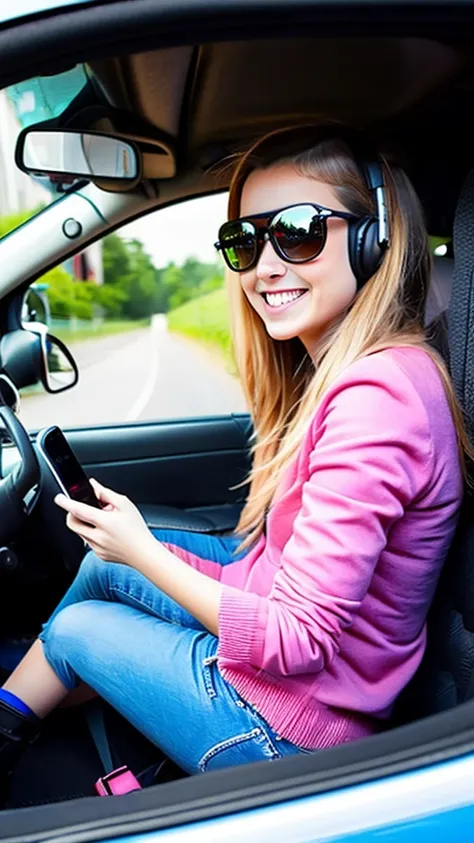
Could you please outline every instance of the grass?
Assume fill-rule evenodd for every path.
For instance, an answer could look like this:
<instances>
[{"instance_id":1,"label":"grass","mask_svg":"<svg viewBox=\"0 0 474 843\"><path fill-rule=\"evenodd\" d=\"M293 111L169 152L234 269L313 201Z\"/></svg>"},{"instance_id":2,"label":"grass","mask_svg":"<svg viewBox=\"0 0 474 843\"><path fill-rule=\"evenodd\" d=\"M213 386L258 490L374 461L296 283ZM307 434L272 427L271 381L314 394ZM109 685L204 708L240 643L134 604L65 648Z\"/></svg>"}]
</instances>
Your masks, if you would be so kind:
<instances>
[{"instance_id":1,"label":"grass","mask_svg":"<svg viewBox=\"0 0 474 843\"><path fill-rule=\"evenodd\" d=\"M51 333L66 343L82 341L132 331L149 326L149 319L143 319L141 320L111 320L95 325L91 323L90 326L83 323L76 329L64 326L59 327L51 326Z\"/></svg>"},{"instance_id":2,"label":"grass","mask_svg":"<svg viewBox=\"0 0 474 843\"><path fill-rule=\"evenodd\" d=\"M236 369L232 351L226 292L223 288L188 302L167 314L169 330L181 334L198 341L211 351L217 351L223 360L228 372L235 375Z\"/></svg>"}]
</instances>

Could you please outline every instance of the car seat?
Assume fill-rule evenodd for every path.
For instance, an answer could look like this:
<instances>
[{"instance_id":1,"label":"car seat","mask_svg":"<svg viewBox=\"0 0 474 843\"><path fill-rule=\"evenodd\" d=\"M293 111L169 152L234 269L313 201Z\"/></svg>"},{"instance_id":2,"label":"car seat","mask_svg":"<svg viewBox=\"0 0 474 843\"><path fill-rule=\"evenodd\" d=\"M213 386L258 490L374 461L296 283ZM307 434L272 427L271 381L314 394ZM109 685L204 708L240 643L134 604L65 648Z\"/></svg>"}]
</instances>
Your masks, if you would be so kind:
<instances>
[{"instance_id":1,"label":"car seat","mask_svg":"<svg viewBox=\"0 0 474 843\"><path fill-rule=\"evenodd\" d=\"M413 720L451 708L474 696L474 516L472 492L467 488L456 534L445 564L428 620L428 636L426 652L421 666L413 680L399 698L394 715L394 725ZM454 265L451 297L449 294L449 272L445 272L443 279L445 301L450 299L447 313L447 341L449 356L449 367L458 399L464 411L468 434L474 442L474 337L471 332L474 310L474 170L463 187L456 211L453 236ZM442 310L436 317L441 336L444 317Z\"/></svg>"}]
</instances>

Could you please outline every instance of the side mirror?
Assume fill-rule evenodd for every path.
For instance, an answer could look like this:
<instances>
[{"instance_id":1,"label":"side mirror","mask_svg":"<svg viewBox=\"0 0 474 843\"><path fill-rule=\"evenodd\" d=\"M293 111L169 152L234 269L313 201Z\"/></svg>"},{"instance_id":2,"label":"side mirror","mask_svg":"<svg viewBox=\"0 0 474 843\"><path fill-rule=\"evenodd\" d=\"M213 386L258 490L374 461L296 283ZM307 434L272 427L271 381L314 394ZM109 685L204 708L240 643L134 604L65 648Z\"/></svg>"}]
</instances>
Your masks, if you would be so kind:
<instances>
[{"instance_id":1,"label":"side mirror","mask_svg":"<svg viewBox=\"0 0 474 843\"><path fill-rule=\"evenodd\" d=\"M47 392L52 393L57 393L65 391L76 385L79 379L79 374L77 365L72 354L64 343L58 338L46 332L42 338L43 362L44 371L42 373L42 379L43 385Z\"/></svg>"},{"instance_id":2,"label":"side mirror","mask_svg":"<svg viewBox=\"0 0 474 843\"><path fill-rule=\"evenodd\" d=\"M32 127L22 131L18 138L15 155L16 164L22 171L32 175L49 177L56 181L65 181L79 178L93 181L95 180L126 183L131 188L141 180L141 159L137 146L133 143L112 135L95 132L82 132L71 130L36 129Z\"/></svg>"},{"instance_id":3,"label":"side mirror","mask_svg":"<svg viewBox=\"0 0 474 843\"><path fill-rule=\"evenodd\" d=\"M61 340L49 334L47 326L39 322L32 322L23 324L23 328L9 332L0 338L0 355L1 375L5 375L17 390L41 382L47 392L54 393L61 392L71 388L77 384L79 377L78 367L71 352ZM3 388L0 382L0 393L10 407L14 398L6 399L3 395Z\"/></svg>"},{"instance_id":4,"label":"side mirror","mask_svg":"<svg viewBox=\"0 0 474 843\"><path fill-rule=\"evenodd\" d=\"M42 323L31 322L23 325L25 329L39 338L40 346L39 377L46 391L50 393L57 393L65 391L75 386L79 379L79 372L77 364L72 354L63 341L49 333L47 326Z\"/></svg>"}]
</instances>

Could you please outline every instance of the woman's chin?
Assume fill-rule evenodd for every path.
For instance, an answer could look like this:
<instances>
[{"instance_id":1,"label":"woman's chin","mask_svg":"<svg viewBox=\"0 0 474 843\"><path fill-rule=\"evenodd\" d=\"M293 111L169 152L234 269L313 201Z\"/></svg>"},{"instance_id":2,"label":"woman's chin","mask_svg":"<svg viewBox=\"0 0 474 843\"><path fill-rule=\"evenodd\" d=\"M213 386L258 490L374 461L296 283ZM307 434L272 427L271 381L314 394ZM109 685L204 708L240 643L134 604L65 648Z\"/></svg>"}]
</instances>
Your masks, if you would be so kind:
<instances>
[{"instance_id":1,"label":"woman's chin","mask_svg":"<svg viewBox=\"0 0 474 843\"><path fill-rule=\"evenodd\" d=\"M292 331L284 330L267 325L266 328L267 333L273 340L278 341L284 341L292 339L298 335Z\"/></svg>"},{"instance_id":2,"label":"woman's chin","mask_svg":"<svg viewBox=\"0 0 474 843\"><path fill-rule=\"evenodd\" d=\"M294 324L290 324L266 322L265 327L268 334L274 341L283 341L290 340L298 336L301 332L301 326Z\"/></svg>"}]
</instances>

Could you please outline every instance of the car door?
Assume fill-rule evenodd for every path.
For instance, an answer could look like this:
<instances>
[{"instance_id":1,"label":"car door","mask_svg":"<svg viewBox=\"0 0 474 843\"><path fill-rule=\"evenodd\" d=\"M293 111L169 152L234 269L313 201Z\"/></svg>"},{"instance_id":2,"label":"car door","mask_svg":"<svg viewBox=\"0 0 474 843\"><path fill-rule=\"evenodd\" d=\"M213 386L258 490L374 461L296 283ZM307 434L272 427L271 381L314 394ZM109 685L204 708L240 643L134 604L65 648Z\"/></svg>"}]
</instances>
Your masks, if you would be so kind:
<instances>
[{"instance_id":1,"label":"car door","mask_svg":"<svg viewBox=\"0 0 474 843\"><path fill-rule=\"evenodd\" d=\"M118 839L140 835L140 840L240 840L246 836L251 840L378 840L423 841L441 839L469 840L472 834L473 716L471 703L432 718L354 744L266 765L224 771L127 795L124 799L84 799L3 815L0 836L10 843L35 839L88 840ZM121 479L140 462L170 457L175 469L184 452L177 452L176 441L186 450L183 455L188 459L190 442L205 462L209 452L196 437L197 426L183 441L183 431L197 422L157 419L84 422L80 417L81 406L74 405L73 419L62 423L86 466L105 480L117 461ZM73 50L80 51L81 39L95 48L101 37L110 41L120 25L134 36L153 37L154 43L170 36L164 18L166 5L136 0L132 3L108 3L101 20L97 3L84 10L82 2L62 27L51 15L51 27L36 19L34 37L26 25L19 37L2 40L10 74L27 62L41 61L45 66L50 49L58 61ZM370 4L370 18L363 4L275 4L267 18L268 29L283 34L297 23L303 30L313 24L315 33L327 32L332 21L337 34L351 33L369 20L374 30L378 18L383 32L393 26L399 33L410 16L407 4ZM233 8L210 10L208 2L185 3L175 0L172 11L182 30L187 29L194 44L203 30L221 26L227 37L232 25L234 37L255 37L261 28L263 3L231 4ZM443 38L449 37L448 4L423 10L426 22L437 21ZM157 435L150 451L137 448L145 428L154 428ZM412 35L424 29L419 4L414 4ZM265 74L279 95L285 75ZM365 97L373 86L379 111L382 103L378 86L357 85ZM351 80L359 66L366 66L367 43L359 63L349 62ZM59 414L58 396L49 396L52 423ZM413 78L412 64L403 75L397 65L391 78ZM165 452L163 435L173 432L171 455ZM39 406L36 420L29 424L31 431L49 421L39 418ZM212 413L208 419L216 432L220 419ZM114 370L114 378L121 384L124 369ZM130 438L127 447L112 439L116 437ZM91 417L93 408L87 400L84 409ZM208 477L202 474L196 481L207 485ZM227 424L232 422L230 410L223 414ZM242 89L251 104L250 86ZM215 458L220 451L209 437ZM320 44L315 44L314 56L320 56ZM23 396L24 412L31 396ZM468 27L460 17L463 35ZM287 5L287 19L279 13ZM22 37L28 49L20 50Z\"/></svg>"}]
</instances>

